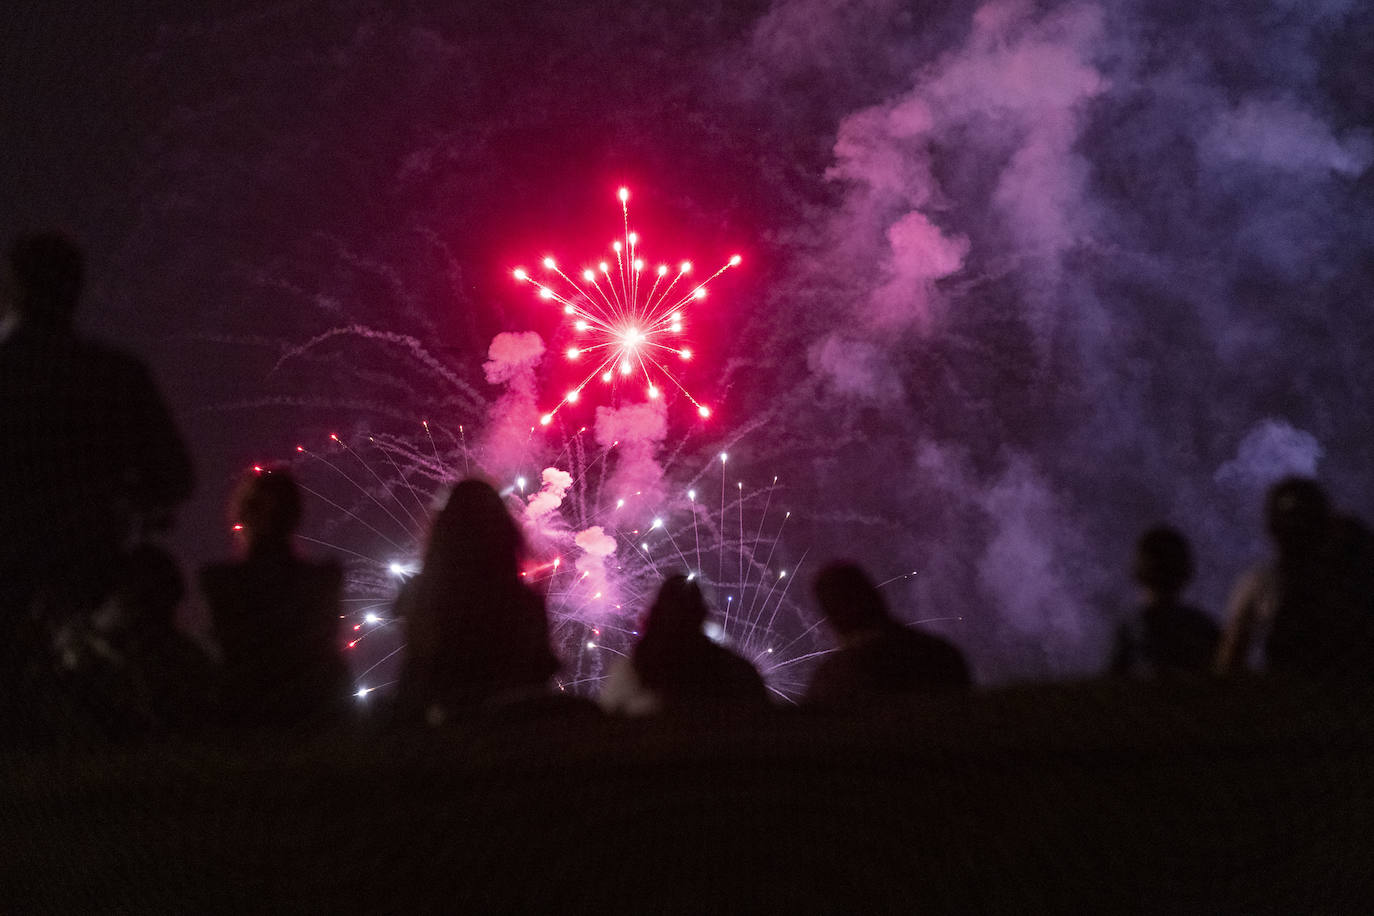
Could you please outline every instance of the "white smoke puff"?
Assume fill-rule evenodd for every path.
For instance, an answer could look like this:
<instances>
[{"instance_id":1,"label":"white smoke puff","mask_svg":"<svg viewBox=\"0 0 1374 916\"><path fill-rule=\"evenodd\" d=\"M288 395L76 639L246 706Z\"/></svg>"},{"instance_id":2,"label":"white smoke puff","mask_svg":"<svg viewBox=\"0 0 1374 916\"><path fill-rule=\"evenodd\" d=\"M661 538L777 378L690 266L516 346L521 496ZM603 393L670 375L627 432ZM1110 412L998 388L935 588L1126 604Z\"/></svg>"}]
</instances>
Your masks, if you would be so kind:
<instances>
[{"instance_id":1,"label":"white smoke puff","mask_svg":"<svg viewBox=\"0 0 1374 916\"><path fill-rule=\"evenodd\" d=\"M606 533L602 526L597 525L579 532L574 536L574 542L587 556L600 559L612 556L616 551L617 543L614 537Z\"/></svg>"},{"instance_id":2,"label":"white smoke puff","mask_svg":"<svg viewBox=\"0 0 1374 916\"><path fill-rule=\"evenodd\" d=\"M526 509L526 518L533 523L537 523L560 507L567 492L572 486L573 479L571 474L555 467L549 467L542 471L542 489L529 498Z\"/></svg>"},{"instance_id":3,"label":"white smoke puff","mask_svg":"<svg viewBox=\"0 0 1374 916\"><path fill-rule=\"evenodd\" d=\"M1240 442L1235 457L1222 464L1214 475L1218 483L1263 488L1288 475L1315 476L1318 464L1324 453L1320 444L1314 436L1279 419L1266 418L1250 428Z\"/></svg>"},{"instance_id":4,"label":"white smoke puff","mask_svg":"<svg viewBox=\"0 0 1374 916\"><path fill-rule=\"evenodd\" d=\"M594 434L599 445L608 448L615 446L615 459L609 482L613 492L623 499L638 493L644 505L657 505L663 501L663 472L658 456L667 433L666 408L662 397L651 401L615 408L597 407Z\"/></svg>"},{"instance_id":5,"label":"white smoke puff","mask_svg":"<svg viewBox=\"0 0 1374 916\"><path fill-rule=\"evenodd\" d=\"M484 372L488 381L493 384L501 384L509 382L526 372L531 372L537 366L545 351L545 346L540 336L535 332L504 332L496 335L489 346L488 359L483 365Z\"/></svg>"}]
</instances>

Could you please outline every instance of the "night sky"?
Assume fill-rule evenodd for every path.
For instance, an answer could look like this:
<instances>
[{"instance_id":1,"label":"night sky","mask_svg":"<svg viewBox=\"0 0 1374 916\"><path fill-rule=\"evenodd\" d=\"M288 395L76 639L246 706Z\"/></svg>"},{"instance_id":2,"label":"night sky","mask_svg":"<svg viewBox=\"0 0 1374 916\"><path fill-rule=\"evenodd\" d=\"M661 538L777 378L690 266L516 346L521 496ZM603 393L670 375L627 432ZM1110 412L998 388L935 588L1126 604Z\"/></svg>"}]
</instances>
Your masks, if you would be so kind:
<instances>
[{"instance_id":1,"label":"night sky","mask_svg":"<svg viewBox=\"0 0 1374 916\"><path fill-rule=\"evenodd\" d=\"M764 3L475 4L413 3L144 4L139 13L21 6L0 23L1 229L64 228L89 248L91 284L81 323L151 361L199 462L199 494L181 513L177 546L189 568L231 549L223 499L244 467L343 437L417 436L420 419L489 436L508 389L488 382L482 368L495 334L534 331L557 352L567 328L509 274L549 252L593 258L619 226L614 190L629 185L636 224L664 258L746 259L693 317L690 388L717 409L708 425L676 403L655 449L670 490L690 480L720 486L716 452L730 450L729 484L756 488L779 476L778 504L792 511L783 562L853 555L882 578L918 571L887 590L904 619L962 617L930 625L965 646L982 682L1099 669L1112 627L1130 609L1129 550L1144 527L1170 521L1194 539L1200 567L1191 597L1219 617L1231 580L1265 550L1258 517L1263 488L1285 472L1317 473L1344 508L1374 518L1370 479L1374 250L1374 13L1359 2L904 3L893 0ZM311 529L379 557L368 533L316 503ZM535 372L540 393L567 383L552 357ZM527 459L532 479L562 445ZM301 469L308 483L329 487L321 468Z\"/></svg>"}]
</instances>

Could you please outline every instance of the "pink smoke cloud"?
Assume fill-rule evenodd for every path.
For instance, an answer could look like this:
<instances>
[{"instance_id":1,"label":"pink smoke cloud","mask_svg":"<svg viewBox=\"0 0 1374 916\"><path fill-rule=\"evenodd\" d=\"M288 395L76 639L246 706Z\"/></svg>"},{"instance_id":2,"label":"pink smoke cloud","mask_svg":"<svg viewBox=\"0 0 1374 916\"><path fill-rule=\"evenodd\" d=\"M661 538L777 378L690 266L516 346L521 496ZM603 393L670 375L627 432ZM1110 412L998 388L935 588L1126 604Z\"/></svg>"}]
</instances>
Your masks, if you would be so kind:
<instances>
[{"instance_id":1,"label":"pink smoke cloud","mask_svg":"<svg viewBox=\"0 0 1374 916\"><path fill-rule=\"evenodd\" d=\"M870 332L880 336L905 327L928 329L947 305L937 283L962 271L974 242L956 228L962 217L954 189L945 187L933 164L932 150L956 142L975 142L980 149L1004 150L992 194L999 235L1012 242L1024 266L1034 261L1042 278L1057 278L1062 256L1091 238L1093 208L1088 204L1086 160L1075 151L1087 104L1110 86L1092 62L1102 41L1103 15L1095 5L1072 5L1041 16L1033 4L1013 0L986 4L975 14L967 42L920 71L910 91L891 101L850 115L840 124L828 177L851 184L846 212L834 229L838 237L876 245L883 254L871 293L855 305L855 314ZM1047 312L1036 328L1047 334L1058 300L1046 294L1039 305Z\"/></svg>"},{"instance_id":2,"label":"pink smoke cloud","mask_svg":"<svg viewBox=\"0 0 1374 916\"><path fill-rule=\"evenodd\" d=\"M531 384L533 371L541 360L546 348L542 339L536 332L504 332L496 335L489 346L488 359L482 366L488 381L493 384L501 384L528 378Z\"/></svg>"},{"instance_id":3,"label":"pink smoke cloud","mask_svg":"<svg viewBox=\"0 0 1374 916\"><path fill-rule=\"evenodd\" d=\"M503 384L507 389L490 408L480 451L482 463L488 472L500 478L508 477L519 469L527 458L531 431L537 423L539 412L537 404L536 371L545 351L544 343L536 332L503 332L494 337L489 347L488 358L483 367L487 380L493 384Z\"/></svg>"},{"instance_id":4,"label":"pink smoke cloud","mask_svg":"<svg viewBox=\"0 0 1374 916\"><path fill-rule=\"evenodd\" d=\"M615 603L617 598L606 567L607 560L615 554L617 547L616 538L605 531L602 526L597 525L578 532L574 538L574 543L582 552L575 561L575 568L584 575L580 586L586 589L589 595L601 594L601 600L607 608Z\"/></svg>"},{"instance_id":5,"label":"pink smoke cloud","mask_svg":"<svg viewBox=\"0 0 1374 916\"><path fill-rule=\"evenodd\" d=\"M667 432L666 408L662 398L615 408L597 407L595 429L596 442L605 448L615 447L614 467L610 474L609 483L612 492L624 499L633 494L640 494L645 505L656 505L663 500L663 468L659 461L659 454Z\"/></svg>"}]
</instances>

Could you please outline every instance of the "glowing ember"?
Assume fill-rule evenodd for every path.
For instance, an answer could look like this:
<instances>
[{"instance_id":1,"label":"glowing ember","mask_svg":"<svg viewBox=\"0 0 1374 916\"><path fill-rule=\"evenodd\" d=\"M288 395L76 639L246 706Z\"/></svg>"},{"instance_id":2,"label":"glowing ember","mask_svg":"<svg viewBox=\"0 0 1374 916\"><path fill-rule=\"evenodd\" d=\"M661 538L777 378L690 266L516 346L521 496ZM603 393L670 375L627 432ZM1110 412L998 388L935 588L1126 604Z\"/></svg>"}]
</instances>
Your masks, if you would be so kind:
<instances>
[{"instance_id":1,"label":"glowing ember","mask_svg":"<svg viewBox=\"0 0 1374 916\"><path fill-rule=\"evenodd\" d=\"M617 195L622 207L623 237L612 242L616 270L607 259L580 270L580 283L563 271L553 257L545 257L541 265L552 275L547 283L536 279L522 268L512 271L516 280L534 285L540 299L555 302L573 321L571 325L580 338L577 345L566 348L565 355L569 362L588 357L595 363L559 403L540 417L540 423L547 426L564 405L577 402L585 386L598 376L607 384L614 384L617 376L642 375L648 399L662 396L661 380L666 380L694 404L700 417L707 418L712 414L663 363L666 356L690 361L694 351L683 344L684 312L689 305L706 299L707 284L743 260L734 254L725 265L700 283L684 279L693 271L691 261L682 261L675 273L664 263L649 270L640 252L641 236L628 228L628 188L620 188Z\"/></svg>"}]
</instances>

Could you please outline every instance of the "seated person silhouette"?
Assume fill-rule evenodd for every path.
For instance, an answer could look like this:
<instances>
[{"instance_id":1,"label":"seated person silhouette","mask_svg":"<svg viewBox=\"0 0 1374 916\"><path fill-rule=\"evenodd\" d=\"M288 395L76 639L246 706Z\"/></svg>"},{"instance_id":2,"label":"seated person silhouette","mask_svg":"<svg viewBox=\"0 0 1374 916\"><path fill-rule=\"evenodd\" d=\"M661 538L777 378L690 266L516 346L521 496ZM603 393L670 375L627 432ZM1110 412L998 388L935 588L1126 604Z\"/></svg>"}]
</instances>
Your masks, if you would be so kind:
<instances>
[{"instance_id":1,"label":"seated person silhouette","mask_svg":"<svg viewBox=\"0 0 1374 916\"><path fill-rule=\"evenodd\" d=\"M642 625L642 635L629 656L616 661L603 682L598 700L604 711L628 715L642 715L718 707L723 705L765 707L768 699L764 681L749 662L711 640L703 631L708 608L696 583L681 574L666 578Z\"/></svg>"},{"instance_id":2,"label":"seated person silhouette","mask_svg":"<svg viewBox=\"0 0 1374 916\"><path fill-rule=\"evenodd\" d=\"M113 594L115 616L109 638L127 673L127 679L136 691L142 718L154 732L186 732L204 727L213 717L214 665L208 653L176 627L176 611L187 591L178 563L168 552L152 544L144 544L135 549L125 564Z\"/></svg>"},{"instance_id":3,"label":"seated person silhouette","mask_svg":"<svg viewBox=\"0 0 1374 916\"><path fill-rule=\"evenodd\" d=\"M1274 558L1252 569L1240 579L1232 595L1228 623L1217 658L1217 667L1224 672L1254 668L1280 674L1316 680L1369 680L1374 677L1374 547L1374 538L1360 520L1334 512L1326 492L1315 480L1290 476L1273 485L1266 498L1266 523L1275 548Z\"/></svg>"},{"instance_id":4,"label":"seated person silhouette","mask_svg":"<svg viewBox=\"0 0 1374 916\"><path fill-rule=\"evenodd\" d=\"M815 705L854 707L902 696L968 688L972 681L963 654L946 640L903 625L891 616L883 596L865 572L855 564L845 562L830 565L818 574L813 589L826 619L841 643L836 651L826 655L813 676L805 699Z\"/></svg>"},{"instance_id":5,"label":"seated person silhouette","mask_svg":"<svg viewBox=\"0 0 1374 916\"><path fill-rule=\"evenodd\" d=\"M297 554L292 540L301 516L300 490L289 470L282 468L247 474L234 500L235 516L245 538L245 557L239 561L206 566L200 573L200 585L212 616L214 632L222 652L221 709L230 722L241 724L325 723L346 714L352 705L350 677L341 652L340 617L341 568L335 561L308 561Z\"/></svg>"},{"instance_id":6,"label":"seated person silhouette","mask_svg":"<svg viewBox=\"0 0 1374 916\"><path fill-rule=\"evenodd\" d=\"M8 719L25 731L26 711L42 705L31 692L52 667L52 633L93 612L111 593L122 559L137 531L169 526L173 509L189 497L193 484L191 462L173 420L145 365L140 360L77 333L73 324L83 285L84 267L81 249L59 234L38 234L18 238L10 250L5 276L7 307L0 308L0 545L0 623L6 636L0 643L0 732Z\"/></svg>"},{"instance_id":7,"label":"seated person silhouette","mask_svg":"<svg viewBox=\"0 0 1374 916\"><path fill-rule=\"evenodd\" d=\"M1145 592L1145 603L1117 632L1110 668L1111 674L1142 676L1207 673L1211 671L1221 633L1216 624L1198 609L1181 603L1180 595L1193 576L1194 566L1188 542L1178 531L1168 527L1157 527L1146 532L1137 544L1133 576Z\"/></svg>"},{"instance_id":8,"label":"seated person silhouette","mask_svg":"<svg viewBox=\"0 0 1374 916\"><path fill-rule=\"evenodd\" d=\"M397 601L397 612L404 620L407 648L396 700L399 717L438 725L479 712L484 707L548 694L548 682L560 665L549 647L549 629L543 598L522 581L520 566L524 548L522 535L498 493L487 483L470 478L456 484L432 526L421 572L406 583Z\"/></svg>"}]
</instances>

